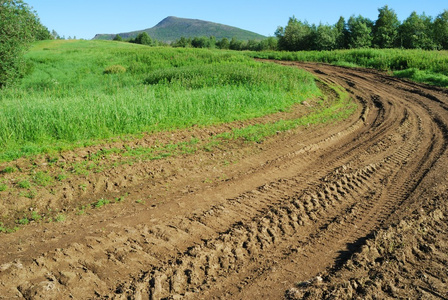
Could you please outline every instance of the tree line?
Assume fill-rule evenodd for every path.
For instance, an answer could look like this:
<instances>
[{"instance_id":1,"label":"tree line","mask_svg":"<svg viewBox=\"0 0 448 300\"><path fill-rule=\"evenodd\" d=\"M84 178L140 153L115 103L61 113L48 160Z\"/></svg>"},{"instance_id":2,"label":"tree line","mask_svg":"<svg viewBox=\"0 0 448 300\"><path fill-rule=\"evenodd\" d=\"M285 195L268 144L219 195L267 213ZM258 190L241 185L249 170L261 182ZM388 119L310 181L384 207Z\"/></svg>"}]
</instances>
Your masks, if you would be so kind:
<instances>
[{"instance_id":1,"label":"tree line","mask_svg":"<svg viewBox=\"0 0 448 300\"><path fill-rule=\"evenodd\" d=\"M448 9L434 18L423 14L419 15L414 11L406 20L400 22L395 11L387 6L378 9L378 19L373 21L360 15L350 17L347 22L341 16L335 25L311 24L298 20L294 16L290 18L286 27L278 27L275 34L278 39L278 50L295 51L347 49L360 48L395 48L437 50L448 49Z\"/></svg>"},{"instance_id":2,"label":"tree line","mask_svg":"<svg viewBox=\"0 0 448 300\"><path fill-rule=\"evenodd\" d=\"M207 37L200 37L188 38L182 37L170 44L174 47L195 48L223 49L227 49L240 51L245 50L255 51L276 50L277 48L277 39L274 37L270 37L266 39L262 40L246 40L248 41L239 40L235 37L229 40L228 38L217 39L213 36Z\"/></svg>"},{"instance_id":3,"label":"tree line","mask_svg":"<svg viewBox=\"0 0 448 300\"><path fill-rule=\"evenodd\" d=\"M116 35L113 40L116 41L122 41L139 44L150 46L166 46L186 48L201 48L216 49L245 50L257 51L272 50L277 50L277 38L272 37L262 40L249 40L245 41L234 38L230 39L226 38L218 39L214 36L207 37L205 36L196 37L192 38L182 37L168 44L151 38L146 32L142 32L134 38L127 39L123 39L120 35Z\"/></svg>"},{"instance_id":4,"label":"tree line","mask_svg":"<svg viewBox=\"0 0 448 300\"><path fill-rule=\"evenodd\" d=\"M230 39L224 38L218 40L214 36L189 38L183 37L168 44L154 40L145 32L141 33L135 38L126 40L129 42L153 46L160 45L189 48L203 48L260 51L270 50L291 51L329 50L367 48L393 48L439 50L448 50L448 9L434 18L424 14L419 15L415 11L404 21L400 22L395 11L387 6L378 9L378 19L373 21L360 15L350 17L347 22L344 17L340 17L337 23L333 25L323 24L316 25L291 17L285 27L278 27L275 33L275 37L270 37L264 40L252 40L244 41L234 38ZM114 40L123 40L118 34Z\"/></svg>"}]
</instances>

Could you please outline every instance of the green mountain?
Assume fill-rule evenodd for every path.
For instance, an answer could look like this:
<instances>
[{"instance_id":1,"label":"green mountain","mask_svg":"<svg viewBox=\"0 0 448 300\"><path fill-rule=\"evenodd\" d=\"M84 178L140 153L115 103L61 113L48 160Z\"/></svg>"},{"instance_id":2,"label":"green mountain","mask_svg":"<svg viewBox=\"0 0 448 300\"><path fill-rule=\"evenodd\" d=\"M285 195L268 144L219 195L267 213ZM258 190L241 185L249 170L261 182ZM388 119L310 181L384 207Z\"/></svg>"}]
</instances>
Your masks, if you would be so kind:
<instances>
[{"instance_id":1,"label":"green mountain","mask_svg":"<svg viewBox=\"0 0 448 300\"><path fill-rule=\"evenodd\" d=\"M253 32L230 26L206 21L194 19L179 18L171 16L164 19L155 26L148 29L118 34L124 39L136 37L140 32L146 32L154 39L165 42L172 42L183 37L190 38L188 37L214 36L218 39L226 38L230 39L234 37L240 40L262 40L267 37ZM92 39L105 40L112 40L117 34L98 34Z\"/></svg>"}]
</instances>

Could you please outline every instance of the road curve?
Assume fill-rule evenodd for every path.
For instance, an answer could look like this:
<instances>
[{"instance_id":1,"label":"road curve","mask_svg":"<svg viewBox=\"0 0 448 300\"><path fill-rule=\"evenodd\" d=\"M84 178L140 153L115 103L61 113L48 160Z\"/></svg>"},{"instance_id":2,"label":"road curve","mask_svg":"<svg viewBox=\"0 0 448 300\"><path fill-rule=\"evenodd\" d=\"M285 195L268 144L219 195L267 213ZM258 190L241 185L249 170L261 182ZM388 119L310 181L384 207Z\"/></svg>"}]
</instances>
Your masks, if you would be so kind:
<instances>
[{"instance_id":1,"label":"road curve","mask_svg":"<svg viewBox=\"0 0 448 300\"><path fill-rule=\"evenodd\" d=\"M360 106L355 115L332 126L304 128L268 140L257 152L253 151L228 168L229 178L186 194L181 188L196 182L203 182L215 172L210 168L188 178L178 177L170 181L176 188L165 194L166 201L154 209L136 210L102 222L96 222L97 215L87 216L78 223L49 227L46 234L27 246L14 241L33 237L22 232L1 239L12 244L0 246L4 254L0 259L0 298L56 299L60 298L173 299L279 299L294 282L307 280L326 270L344 262L379 228L395 223L416 204L414 194L425 194L422 182L435 175L435 165L447 159L448 131L448 90L396 79L374 70L352 69L312 63L278 62L286 67L299 67L311 72L326 86L342 86ZM148 186L132 188L131 193L150 193ZM50 236L66 235L52 245ZM437 184L447 184L448 179L443 176Z\"/></svg>"}]
</instances>

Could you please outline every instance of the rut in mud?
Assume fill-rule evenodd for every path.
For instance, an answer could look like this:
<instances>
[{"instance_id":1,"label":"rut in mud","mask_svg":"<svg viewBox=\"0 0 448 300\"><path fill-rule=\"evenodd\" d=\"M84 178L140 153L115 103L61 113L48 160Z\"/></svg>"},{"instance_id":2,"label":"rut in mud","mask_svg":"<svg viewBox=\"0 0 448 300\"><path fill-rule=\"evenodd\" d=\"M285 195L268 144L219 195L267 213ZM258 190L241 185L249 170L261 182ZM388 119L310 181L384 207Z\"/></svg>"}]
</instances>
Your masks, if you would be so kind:
<instances>
[{"instance_id":1,"label":"rut in mud","mask_svg":"<svg viewBox=\"0 0 448 300\"><path fill-rule=\"evenodd\" d=\"M282 63L289 66L303 68L315 74L324 84L341 86L359 103L359 109L354 116L335 125L303 128L270 139L260 146L242 146L245 151L235 150L236 161L225 168L227 179L211 183L207 181L223 170L205 157L194 161L198 166L187 171L187 176L167 176L148 185L129 185L125 191L132 197L154 194L162 201L150 207L129 209L125 204L108 208L63 224L43 225L2 237L0 264L0 298L57 299L64 298L171 299L185 298L198 299L279 299L296 282L308 280L344 264L378 230L396 223L429 198L433 199L447 190L448 177L446 172L448 133L448 91L398 80L374 71L343 68L325 65L298 63ZM182 158L175 158L166 162L165 170L179 170Z\"/></svg>"}]
</instances>

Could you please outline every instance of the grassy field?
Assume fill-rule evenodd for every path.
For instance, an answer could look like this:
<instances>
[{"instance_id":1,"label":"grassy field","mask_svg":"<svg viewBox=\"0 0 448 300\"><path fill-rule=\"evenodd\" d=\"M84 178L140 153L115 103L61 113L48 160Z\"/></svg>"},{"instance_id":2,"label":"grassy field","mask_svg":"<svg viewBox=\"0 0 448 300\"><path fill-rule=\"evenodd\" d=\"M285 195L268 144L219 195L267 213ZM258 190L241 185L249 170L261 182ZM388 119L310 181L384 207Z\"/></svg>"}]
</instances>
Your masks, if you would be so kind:
<instances>
[{"instance_id":1,"label":"grassy field","mask_svg":"<svg viewBox=\"0 0 448 300\"><path fill-rule=\"evenodd\" d=\"M392 72L397 76L441 86L448 86L448 51L396 50L379 50L373 49L309 52L241 52L200 49L188 49L148 47L134 44L105 41L58 41L37 42L27 55L27 74L16 87L0 90L0 161L7 161L30 155L61 150L91 144L106 138L190 127L194 125L203 126L253 118L272 113L286 110L294 104L320 94L312 76L301 70L253 61L253 57L287 60L324 62L338 65L366 67Z\"/></svg>"},{"instance_id":2,"label":"grassy field","mask_svg":"<svg viewBox=\"0 0 448 300\"><path fill-rule=\"evenodd\" d=\"M396 77L407 78L416 81L444 87L448 87L448 51L403 50L397 49L355 49L351 50L319 51L283 52L251 52L252 57L293 61L297 61L320 62L343 66L372 68L383 71L391 71Z\"/></svg>"},{"instance_id":3,"label":"grassy field","mask_svg":"<svg viewBox=\"0 0 448 300\"><path fill-rule=\"evenodd\" d=\"M312 76L301 70L254 62L249 56L235 52L193 49L153 48L125 43L101 41L44 41L36 44L27 55L28 73L16 87L2 90L0 94L0 160L11 160L24 156L89 144L101 139L117 136L183 128L195 125L202 126L252 118L288 109L292 105L320 93Z\"/></svg>"}]
</instances>

